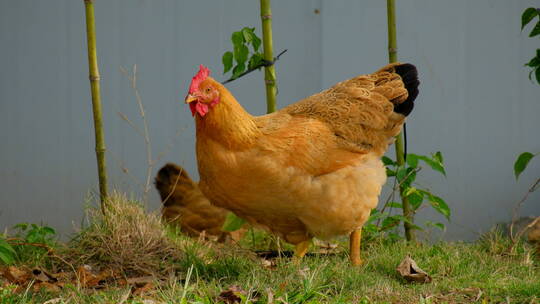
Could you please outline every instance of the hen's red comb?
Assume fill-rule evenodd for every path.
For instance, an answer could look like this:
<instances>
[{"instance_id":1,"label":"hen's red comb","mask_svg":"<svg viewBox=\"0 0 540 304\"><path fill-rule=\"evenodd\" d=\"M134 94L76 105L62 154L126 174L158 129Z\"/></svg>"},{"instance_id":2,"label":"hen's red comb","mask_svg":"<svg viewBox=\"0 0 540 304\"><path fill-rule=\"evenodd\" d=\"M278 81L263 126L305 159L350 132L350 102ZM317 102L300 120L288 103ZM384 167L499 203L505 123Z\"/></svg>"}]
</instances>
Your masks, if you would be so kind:
<instances>
[{"instance_id":1,"label":"hen's red comb","mask_svg":"<svg viewBox=\"0 0 540 304\"><path fill-rule=\"evenodd\" d=\"M189 88L189 94L191 94L197 91L200 84L203 81L210 75L210 70L206 67L201 64L198 72L192 79L192 81Z\"/></svg>"}]
</instances>

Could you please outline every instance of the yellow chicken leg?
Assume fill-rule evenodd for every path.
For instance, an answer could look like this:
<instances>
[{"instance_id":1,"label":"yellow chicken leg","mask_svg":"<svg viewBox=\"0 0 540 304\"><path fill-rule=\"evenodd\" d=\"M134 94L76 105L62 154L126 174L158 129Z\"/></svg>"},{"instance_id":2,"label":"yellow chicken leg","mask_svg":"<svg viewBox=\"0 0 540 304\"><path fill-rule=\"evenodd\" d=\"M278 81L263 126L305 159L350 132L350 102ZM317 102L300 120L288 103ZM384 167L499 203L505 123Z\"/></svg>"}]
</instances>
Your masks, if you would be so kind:
<instances>
[{"instance_id":1,"label":"yellow chicken leg","mask_svg":"<svg viewBox=\"0 0 540 304\"><path fill-rule=\"evenodd\" d=\"M297 244L295 248L294 253L295 261L298 262L304 257L308 250L311 243L311 239L309 240L303 241Z\"/></svg>"},{"instance_id":2,"label":"yellow chicken leg","mask_svg":"<svg viewBox=\"0 0 540 304\"><path fill-rule=\"evenodd\" d=\"M354 231L350 234L350 260L352 265L354 266L358 266L362 264L362 261L360 257L360 252L361 232L361 228Z\"/></svg>"}]
</instances>

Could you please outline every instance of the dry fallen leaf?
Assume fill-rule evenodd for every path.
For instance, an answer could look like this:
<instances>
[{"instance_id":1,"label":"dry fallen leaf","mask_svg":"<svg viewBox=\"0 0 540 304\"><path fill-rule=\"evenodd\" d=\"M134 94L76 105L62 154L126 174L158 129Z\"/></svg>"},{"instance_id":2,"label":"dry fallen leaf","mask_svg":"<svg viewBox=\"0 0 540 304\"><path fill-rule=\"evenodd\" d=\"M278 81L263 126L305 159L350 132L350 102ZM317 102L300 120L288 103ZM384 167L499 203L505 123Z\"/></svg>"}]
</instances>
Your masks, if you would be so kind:
<instances>
[{"instance_id":1,"label":"dry fallen leaf","mask_svg":"<svg viewBox=\"0 0 540 304\"><path fill-rule=\"evenodd\" d=\"M41 290L44 290L48 292L60 292L61 288L55 284L54 283L44 282L36 282L32 287L35 292L37 292Z\"/></svg>"},{"instance_id":2,"label":"dry fallen leaf","mask_svg":"<svg viewBox=\"0 0 540 304\"><path fill-rule=\"evenodd\" d=\"M273 260L261 259L261 263L264 268L272 270L275 270L277 265L275 260Z\"/></svg>"},{"instance_id":3,"label":"dry fallen leaf","mask_svg":"<svg viewBox=\"0 0 540 304\"><path fill-rule=\"evenodd\" d=\"M229 289L222 291L218 297L218 300L223 302L227 304L241 303L242 301L241 295L242 296L246 297L247 293L238 286L234 285L229 287Z\"/></svg>"},{"instance_id":4,"label":"dry fallen leaf","mask_svg":"<svg viewBox=\"0 0 540 304\"><path fill-rule=\"evenodd\" d=\"M31 272L28 270L24 268L19 268L14 266L10 266L5 268L2 274L10 283L19 284L25 284L30 280L31 276Z\"/></svg>"},{"instance_id":5,"label":"dry fallen leaf","mask_svg":"<svg viewBox=\"0 0 540 304\"><path fill-rule=\"evenodd\" d=\"M48 300L42 304L56 304L62 302L63 302L63 298L55 298Z\"/></svg>"},{"instance_id":6,"label":"dry fallen leaf","mask_svg":"<svg viewBox=\"0 0 540 304\"><path fill-rule=\"evenodd\" d=\"M155 287L154 283L150 282L148 283L146 283L140 287L134 287L134 289L132 289L132 294L135 296L140 296L146 293L151 290Z\"/></svg>"},{"instance_id":7,"label":"dry fallen leaf","mask_svg":"<svg viewBox=\"0 0 540 304\"><path fill-rule=\"evenodd\" d=\"M432 279L426 272L422 270L410 256L406 256L396 269L404 279L410 282L428 283L432 281Z\"/></svg>"},{"instance_id":8,"label":"dry fallen leaf","mask_svg":"<svg viewBox=\"0 0 540 304\"><path fill-rule=\"evenodd\" d=\"M37 268L32 270L32 274L35 281L36 279L36 282L46 282L53 283L58 281L54 276L47 272L43 270Z\"/></svg>"},{"instance_id":9,"label":"dry fallen leaf","mask_svg":"<svg viewBox=\"0 0 540 304\"><path fill-rule=\"evenodd\" d=\"M91 266L87 265L82 265L77 270L77 275L80 283L83 287L96 288L102 288L106 280L116 277L114 271L110 270L105 270L97 273L93 270Z\"/></svg>"}]
</instances>

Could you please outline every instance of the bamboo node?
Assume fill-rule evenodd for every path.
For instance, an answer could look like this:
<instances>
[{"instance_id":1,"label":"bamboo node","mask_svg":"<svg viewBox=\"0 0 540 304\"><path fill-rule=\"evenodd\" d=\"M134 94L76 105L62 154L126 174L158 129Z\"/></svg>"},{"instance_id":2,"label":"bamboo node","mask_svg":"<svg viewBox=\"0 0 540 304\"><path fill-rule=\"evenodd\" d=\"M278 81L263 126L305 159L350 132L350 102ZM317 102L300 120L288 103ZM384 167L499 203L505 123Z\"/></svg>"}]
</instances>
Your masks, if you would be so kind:
<instances>
[{"instance_id":1,"label":"bamboo node","mask_svg":"<svg viewBox=\"0 0 540 304\"><path fill-rule=\"evenodd\" d=\"M265 84L270 85L276 84L275 83L275 81L273 80L265 80Z\"/></svg>"},{"instance_id":2,"label":"bamboo node","mask_svg":"<svg viewBox=\"0 0 540 304\"><path fill-rule=\"evenodd\" d=\"M89 77L90 81L97 81L101 79L99 75L98 76L90 75Z\"/></svg>"},{"instance_id":3,"label":"bamboo node","mask_svg":"<svg viewBox=\"0 0 540 304\"><path fill-rule=\"evenodd\" d=\"M261 15L261 18L264 20L268 20L272 19L272 14L267 14L265 15Z\"/></svg>"},{"instance_id":4,"label":"bamboo node","mask_svg":"<svg viewBox=\"0 0 540 304\"><path fill-rule=\"evenodd\" d=\"M388 50L390 53L397 53L397 47L389 47Z\"/></svg>"}]
</instances>

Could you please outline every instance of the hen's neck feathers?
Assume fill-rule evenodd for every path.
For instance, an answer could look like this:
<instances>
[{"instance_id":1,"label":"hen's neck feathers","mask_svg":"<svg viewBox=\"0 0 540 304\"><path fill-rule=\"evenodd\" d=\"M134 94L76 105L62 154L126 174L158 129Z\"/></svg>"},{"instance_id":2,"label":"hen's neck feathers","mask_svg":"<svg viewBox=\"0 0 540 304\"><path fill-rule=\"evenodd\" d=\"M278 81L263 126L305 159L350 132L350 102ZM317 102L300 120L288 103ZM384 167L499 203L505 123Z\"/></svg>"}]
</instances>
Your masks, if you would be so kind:
<instances>
[{"instance_id":1,"label":"hen's neck feathers","mask_svg":"<svg viewBox=\"0 0 540 304\"><path fill-rule=\"evenodd\" d=\"M219 90L220 96L220 101L203 117L196 115L196 127L197 137L207 137L222 144L228 148L233 149L242 149L250 146L260 133L252 116L247 112L243 108L236 100L232 94L222 85L212 79L214 86Z\"/></svg>"}]
</instances>

